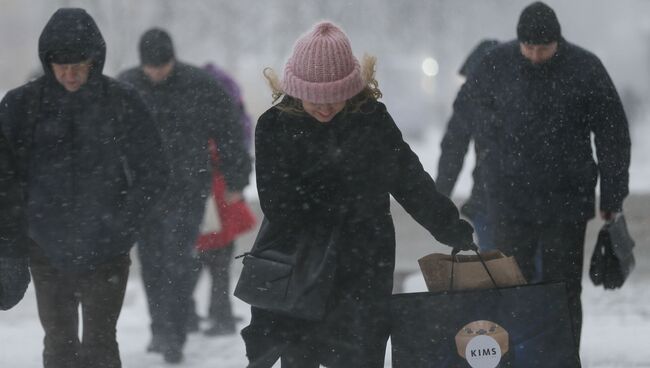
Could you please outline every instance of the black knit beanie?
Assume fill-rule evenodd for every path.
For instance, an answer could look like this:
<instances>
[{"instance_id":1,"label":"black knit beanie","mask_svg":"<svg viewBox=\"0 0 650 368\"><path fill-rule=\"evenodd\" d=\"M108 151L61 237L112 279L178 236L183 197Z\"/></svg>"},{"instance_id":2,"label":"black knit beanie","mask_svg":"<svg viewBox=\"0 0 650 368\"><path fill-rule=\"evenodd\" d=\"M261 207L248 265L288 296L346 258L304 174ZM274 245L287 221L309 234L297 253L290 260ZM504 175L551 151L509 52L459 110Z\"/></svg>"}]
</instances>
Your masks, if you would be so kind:
<instances>
[{"instance_id":1,"label":"black knit beanie","mask_svg":"<svg viewBox=\"0 0 650 368\"><path fill-rule=\"evenodd\" d=\"M139 44L140 60L142 65L160 66L169 62L174 58L174 50L172 41L170 35L162 29L154 28L145 32L142 36Z\"/></svg>"},{"instance_id":2,"label":"black knit beanie","mask_svg":"<svg viewBox=\"0 0 650 368\"><path fill-rule=\"evenodd\" d=\"M560 40L561 36L561 27L554 11L547 5L539 1L531 4L524 9L521 13L517 27L517 34L519 42L537 45L548 44Z\"/></svg>"}]
</instances>

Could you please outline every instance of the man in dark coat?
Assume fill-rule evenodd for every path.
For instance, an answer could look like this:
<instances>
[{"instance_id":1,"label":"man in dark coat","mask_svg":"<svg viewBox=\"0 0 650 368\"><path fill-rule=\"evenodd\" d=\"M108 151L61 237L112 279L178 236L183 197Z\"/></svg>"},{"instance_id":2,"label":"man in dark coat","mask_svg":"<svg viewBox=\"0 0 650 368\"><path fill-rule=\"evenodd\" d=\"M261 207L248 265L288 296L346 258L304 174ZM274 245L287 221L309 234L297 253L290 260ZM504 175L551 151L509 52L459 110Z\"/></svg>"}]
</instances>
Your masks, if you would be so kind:
<instances>
[{"instance_id":1,"label":"man in dark coat","mask_svg":"<svg viewBox=\"0 0 650 368\"><path fill-rule=\"evenodd\" d=\"M4 135L0 131L0 310L8 310L17 304L23 297L30 280L28 264L28 248L30 241L27 235L27 225L21 188L16 174L14 156Z\"/></svg>"},{"instance_id":2,"label":"man in dark coat","mask_svg":"<svg viewBox=\"0 0 650 368\"><path fill-rule=\"evenodd\" d=\"M165 195L164 205L150 221L145 232L139 241L139 254L142 265L142 275L148 299L151 322L152 341L147 350L163 353L166 361L174 363L182 361L182 348L186 339L186 327L193 284L192 274L197 267L194 248L211 184L209 153L207 146L210 137L216 142L220 161L219 171L223 173L227 187L226 199L230 201L241 199L243 189L247 184L252 164L243 143L238 110L218 82L203 70L176 60L171 37L162 29L151 29L142 35L139 45L141 65L121 73L119 79L134 86L141 94L148 105L154 112L167 154L171 159L171 179Z\"/></svg>"},{"instance_id":3,"label":"man in dark coat","mask_svg":"<svg viewBox=\"0 0 650 368\"><path fill-rule=\"evenodd\" d=\"M82 9L59 9L47 23L39 39L39 55L44 71L43 76L9 92L0 103L0 123L17 157L16 166L25 194L29 234L36 244L29 249L32 275L34 280L40 320L45 331L43 359L45 367L121 367L115 331L124 296L130 263L129 252L145 216L162 192L168 173L168 164L163 155L160 137L148 110L136 92L103 75L106 48L104 40L92 17ZM78 338L78 308L82 305L83 339Z\"/></svg>"},{"instance_id":4,"label":"man in dark coat","mask_svg":"<svg viewBox=\"0 0 650 368\"><path fill-rule=\"evenodd\" d=\"M438 165L438 175L436 179L438 190L443 194L450 197L455 184L463 165L464 158L468 148L470 141L474 140L476 163L473 172L473 186L470 197L461 208L461 212L471 220L478 238L478 245L481 250L489 250L495 248L487 222L484 174L482 170L482 164L487 154L488 144L479 141L482 135L475 133L480 126L478 116L468 117L468 112L454 112L448 122L447 129L441 143L441 153ZM483 40L474 48L460 69L459 74L466 78L470 71L477 67L485 54L499 43L495 40Z\"/></svg>"},{"instance_id":5,"label":"man in dark coat","mask_svg":"<svg viewBox=\"0 0 650 368\"><path fill-rule=\"evenodd\" d=\"M600 213L603 220L611 219L622 210L623 202L628 193L628 171L630 156L630 140L627 121L619 96L605 68L595 55L566 41L561 35L560 26L554 11L542 2L536 2L523 9L517 28L518 39L498 46L488 54L462 87L454 111L478 113L486 126L480 134L486 134L485 141L492 142L486 164L487 175L488 213L494 225L495 244L505 252L514 254L525 275L530 279L535 274L534 255L540 248L542 255L541 281L561 280L566 282L576 340L579 344L582 317L580 300L585 230L587 221L594 217L596 181L600 175ZM598 162L593 159L591 140L593 132Z\"/></svg>"}]
</instances>

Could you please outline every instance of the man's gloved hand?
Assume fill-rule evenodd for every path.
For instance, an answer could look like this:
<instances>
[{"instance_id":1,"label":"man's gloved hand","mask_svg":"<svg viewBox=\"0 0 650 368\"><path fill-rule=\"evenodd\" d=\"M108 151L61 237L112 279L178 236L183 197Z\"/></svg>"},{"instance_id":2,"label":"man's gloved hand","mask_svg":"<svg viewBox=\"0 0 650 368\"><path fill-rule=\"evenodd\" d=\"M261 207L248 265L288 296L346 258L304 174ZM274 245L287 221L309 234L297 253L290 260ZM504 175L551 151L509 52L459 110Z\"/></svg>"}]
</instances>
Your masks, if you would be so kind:
<instances>
[{"instance_id":1,"label":"man's gloved hand","mask_svg":"<svg viewBox=\"0 0 650 368\"><path fill-rule=\"evenodd\" d=\"M0 310L8 310L17 304L23 297L30 281L29 264L27 257L0 257Z\"/></svg>"},{"instance_id":2,"label":"man's gloved hand","mask_svg":"<svg viewBox=\"0 0 650 368\"><path fill-rule=\"evenodd\" d=\"M478 249L474 242L473 237L474 228L466 221L460 218L451 230L447 233L446 237L448 238L446 244L447 244L457 250L463 251L474 250L478 250Z\"/></svg>"}]
</instances>

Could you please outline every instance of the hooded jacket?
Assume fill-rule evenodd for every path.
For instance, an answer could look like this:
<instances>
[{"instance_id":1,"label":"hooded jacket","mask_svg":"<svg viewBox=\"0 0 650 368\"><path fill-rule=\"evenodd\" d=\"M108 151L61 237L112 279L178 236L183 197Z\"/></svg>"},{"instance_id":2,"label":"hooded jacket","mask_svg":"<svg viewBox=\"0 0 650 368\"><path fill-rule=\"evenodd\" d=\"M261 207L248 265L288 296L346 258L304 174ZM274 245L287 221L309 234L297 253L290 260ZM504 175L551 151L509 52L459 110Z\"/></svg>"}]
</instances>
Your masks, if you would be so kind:
<instances>
[{"instance_id":1,"label":"hooded jacket","mask_svg":"<svg viewBox=\"0 0 650 368\"><path fill-rule=\"evenodd\" d=\"M0 257L22 257L26 256L28 243L27 232L27 226L22 199L22 194L15 167L15 158L4 135L0 132Z\"/></svg>"},{"instance_id":2,"label":"hooded jacket","mask_svg":"<svg viewBox=\"0 0 650 368\"><path fill-rule=\"evenodd\" d=\"M136 92L102 74L106 51L104 39L92 18L83 9L59 9L46 25L39 39L39 54L45 75L6 94L0 106L0 123L17 156L17 169L24 188L30 234L54 266L64 271L81 272L94 269L98 265L120 255L128 253L143 219L165 186L169 168L162 151L161 141L151 115ZM51 52L77 52L89 58L92 64L87 82L77 91L69 92L56 80L49 62Z\"/></svg>"},{"instance_id":3,"label":"hooded jacket","mask_svg":"<svg viewBox=\"0 0 650 368\"><path fill-rule=\"evenodd\" d=\"M628 192L630 153L630 139L627 120L620 99L610 78L600 60L590 52L561 39L556 53L549 61L535 66L521 54L517 40L497 46L483 58L481 63L468 77L455 103L454 111L460 114L471 114L463 119L475 119L477 139L489 145L483 166L489 214L494 220L567 221L583 221L594 217L596 182L600 177L600 210L621 212L623 201ZM592 152L592 133L596 149L597 163Z\"/></svg>"}]
</instances>

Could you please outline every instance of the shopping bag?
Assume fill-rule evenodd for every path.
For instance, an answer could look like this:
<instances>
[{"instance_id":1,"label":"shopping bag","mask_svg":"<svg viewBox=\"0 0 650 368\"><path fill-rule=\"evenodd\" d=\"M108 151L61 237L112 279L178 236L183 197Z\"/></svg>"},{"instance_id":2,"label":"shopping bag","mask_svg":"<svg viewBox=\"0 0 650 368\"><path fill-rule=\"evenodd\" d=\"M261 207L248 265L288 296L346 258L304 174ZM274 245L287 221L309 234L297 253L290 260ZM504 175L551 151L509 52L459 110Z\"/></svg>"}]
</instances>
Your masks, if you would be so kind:
<instances>
[{"instance_id":1,"label":"shopping bag","mask_svg":"<svg viewBox=\"0 0 650 368\"><path fill-rule=\"evenodd\" d=\"M589 273L592 282L597 286L602 285L606 289L615 289L621 287L635 266L635 259L633 254L633 250L635 243L629 234L624 216L620 215L612 221L604 224L599 233L596 245L591 258Z\"/></svg>"},{"instance_id":2,"label":"shopping bag","mask_svg":"<svg viewBox=\"0 0 650 368\"><path fill-rule=\"evenodd\" d=\"M203 251L222 248L231 244L238 237L244 233L251 230L256 224L256 219L255 215L246 202L242 199L237 201L231 202L226 201L225 195L226 185L222 174L215 170L213 173L213 195L209 197L216 203L216 212L217 220L220 224L219 228L213 227L214 231L202 231L196 242L196 246L199 251Z\"/></svg>"},{"instance_id":3,"label":"shopping bag","mask_svg":"<svg viewBox=\"0 0 650 368\"><path fill-rule=\"evenodd\" d=\"M211 138L209 141L209 148L213 165L212 176L212 192L206 204L203 221L201 228L200 235L197 240L196 245L197 250L204 251L223 248L232 244L235 239L253 228L256 224L256 219L255 215L244 199L232 202L226 201L226 192L227 188L224 176L219 169L219 158L216 144Z\"/></svg>"},{"instance_id":4,"label":"shopping bag","mask_svg":"<svg viewBox=\"0 0 650 368\"><path fill-rule=\"evenodd\" d=\"M493 283L477 255L454 255L434 253L418 259L419 265L429 291L433 292L449 290L451 286L455 290L485 289L494 287ZM526 281L518 266L514 257L505 255L499 251L480 253L496 284L501 287L513 286L526 284ZM453 286L450 284L453 277ZM450 273L453 267L454 273Z\"/></svg>"},{"instance_id":5,"label":"shopping bag","mask_svg":"<svg viewBox=\"0 0 650 368\"><path fill-rule=\"evenodd\" d=\"M204 208L204 213L202 221L200 227L200 234L204 234L215 233L221 231L221 221L218 213L216 201L214 195L209 195L206 201Z\"/></svg>"},{"instance_id":6,"label":"shopping bag","mask_svg":"<svg viewBox=\"0 0 650 368\"><path fill-rule=\"evenodd\" d=\"M402 294L393 295L391 301L392 325L391 329L392 363L393 368L492 368L501 367L536 368L571 368L580 367L580 361L573 334L564 283L549 283L493 289Z\"/></svg>"}]
</instances>

